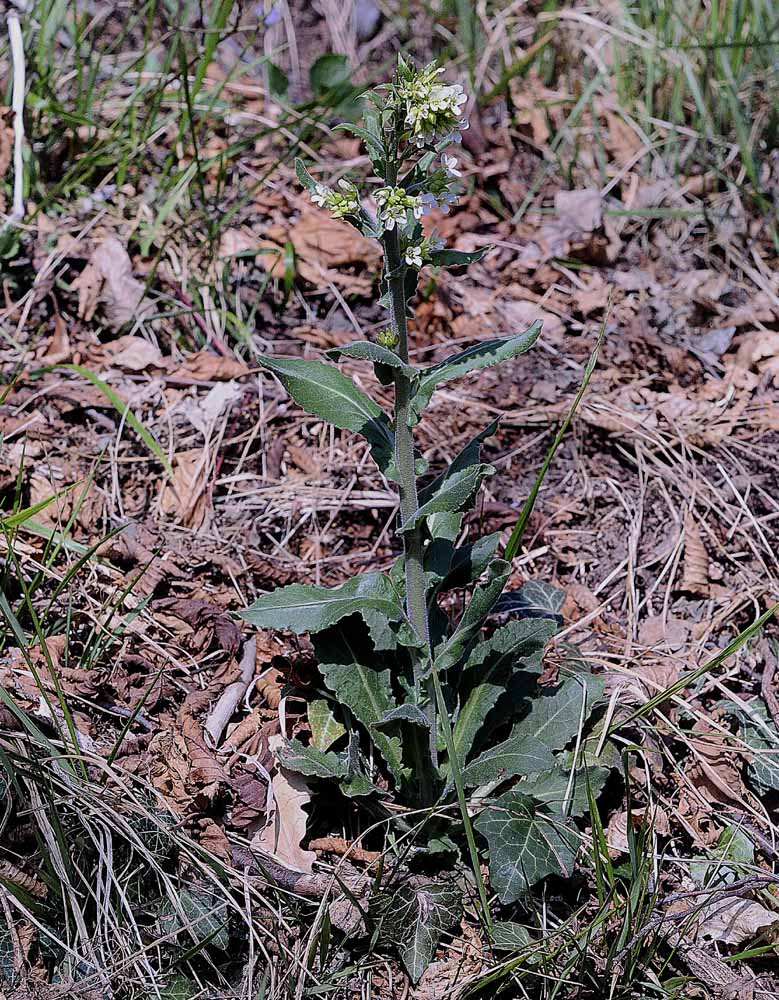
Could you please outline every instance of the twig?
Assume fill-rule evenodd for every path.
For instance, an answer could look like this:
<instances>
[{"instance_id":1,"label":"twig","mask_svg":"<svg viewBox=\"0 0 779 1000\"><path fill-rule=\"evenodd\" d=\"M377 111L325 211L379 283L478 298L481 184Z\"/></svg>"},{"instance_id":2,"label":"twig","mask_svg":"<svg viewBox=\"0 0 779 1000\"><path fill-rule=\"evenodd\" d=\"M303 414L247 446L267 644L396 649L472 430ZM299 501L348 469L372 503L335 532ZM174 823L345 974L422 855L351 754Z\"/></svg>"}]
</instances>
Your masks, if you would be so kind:
<instances>
[{"instance_id":1,"label":"twig","mask_svg":"<svg viewBox=\"0 0 779 1000\"><path fill-rule=\"evenodd\" d=\"M22 30L18 10L11 8L7 16L7 26L12 58L13 78L12 108L14 116L14 150L13 155L14 175L13 207L11 213L0 228L0 231L21 221L25 214L23 193L24 189L23 159L24 127L23 119L25 91L25 59Z\"/></svg>"}]
</instances>

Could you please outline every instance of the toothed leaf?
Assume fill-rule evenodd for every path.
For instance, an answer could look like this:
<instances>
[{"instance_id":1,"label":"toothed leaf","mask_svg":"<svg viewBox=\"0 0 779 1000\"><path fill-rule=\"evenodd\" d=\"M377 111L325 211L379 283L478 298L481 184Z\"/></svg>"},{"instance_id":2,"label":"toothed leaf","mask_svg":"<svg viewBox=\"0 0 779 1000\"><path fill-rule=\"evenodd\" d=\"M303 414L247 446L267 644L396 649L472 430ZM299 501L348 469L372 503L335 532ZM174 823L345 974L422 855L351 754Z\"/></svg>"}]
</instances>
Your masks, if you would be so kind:
<instances>
[{"instance_id":1,"label":"toothed leaf","mask_svg":"<svg viewBox=\"0 0 779 1000\"><path fill-rule=\"evenodd\" d=\"M410 423L416 423L430 400L435 389L442 384L475 371L487 368L516 357L527 351L536 342L541 330L541 322L535 322L525 333L509 338L498 338L481 342L431 367L422 370L416 393L411 402Z\"/></svg>"}]
</instances>

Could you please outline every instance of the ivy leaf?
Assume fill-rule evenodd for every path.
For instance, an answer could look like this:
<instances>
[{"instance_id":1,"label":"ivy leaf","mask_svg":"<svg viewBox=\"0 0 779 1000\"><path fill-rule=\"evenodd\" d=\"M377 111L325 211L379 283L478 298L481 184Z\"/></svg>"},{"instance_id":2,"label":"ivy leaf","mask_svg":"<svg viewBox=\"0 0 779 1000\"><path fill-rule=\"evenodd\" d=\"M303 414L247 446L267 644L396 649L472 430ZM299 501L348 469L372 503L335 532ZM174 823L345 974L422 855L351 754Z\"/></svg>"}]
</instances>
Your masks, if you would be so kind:
<instances>
[{"instance_id":1,"label":"ivy leaf","mask_svg":"<svg viewBox=\"0 0 779 1000\"><path fill-rule=\"evenodd\" d=\"M176 906L168 897L163 901L158 917L160 928L165 935L185 930L192 941L201 946L207 943L223 951L227 951L229 947L229 933L227 925L228 909L224 899L209 889L193 886L179 892Z\"/></svg>"},{"instance_id":2,"label":"ivy leaf","mask_svg":"<svg viewBox=\"0 0 779 1000\"><path fill-rule=\"evenodd\" d=\"M345 755L335 753L331 751L323 751L311 745L305 745L294 739L285 743L278 752L279 760L284 767L304 776L324 779L339 780L346 777L348 772L348 763Z\"/></svg>"},{"instance_id":3,"label":"ivy leaf","mask_svg":"<svg viewBox=\"0 0 779 1000\"><path fill-rule=\"evenodd\" d=\"M511 921L500 921L494 923L490 932L493 947L497 950L514 952L523 950L529 946L531 940L528 930L521 924Z\"/></svg>"},{"instance_id":4,"label":"ivy leaf","mask_svg":"<svg viewBox=\"0 0 779 1000\"><path fill-rule=\"evenodd\" d=\"M405 616L386 575L376 572L357 576L336 588L294 584L276 590L259 598L239 614L242 619L260 628L289 630L299 635L305 633L314 634L330 627L349 614L361 614L367 620L376 639L383 639L388 631L386 622L400 622Z\"/></svg>"},{"instance_id":5,"label":"ivy leaf","mask_svg":"<svg viewBox=\"0 0 779 1000\"><path fill-rule=\"evenodd\" d=\"M416 984L430 963L442 933L458 922L461 916L462 895L459 890L433 882L428 882L419 886L403 885L394 892L382 893L374 903L380 927L381 938L397 947L400 958L412 982Z\"/></svg>"},{"instance_id":6,"label":"ivy leaf","mask_svg":"<svg viewBox=\"0 0 779 1000\"><path fill-rule=\"evenodd\" d=\"M545 772L533 775L520 783L517 788L521 793L546 807L550 812L573 817L583 816L589 809L589 800L587 790L588 781L594 798L598 797L604 786L609 773L608 768L602 767L581 768L574 772L572 781L570 771L563 767L558 766Z\"/></svg>"},{"instance_id":7,"label":"ivy leaf","mask_svg":"<svg viewBox=\"0 0 779 1000\"><path fill-rule=\"evenodd\" d=\"M452 634L435 654L435 663L438 671L443 672L451 668L460 660L468 645L478 634L485 619L505 586L511 569L510 564L497 558L490 564L485 582L477 585L460 621Z\"/></svg>"},{"instance_id":8,"label":"ivy leaf","mask_svg":"<svg viewBox=\"0 0 779 1000\"><path fill-rule=\"evenodd\" d=\"M492 247L488 245L476 251L466 252L448 249L432 252L429 257L429 263L434 266L465 266L480 261Z\"/></svg>"},{"instance_id":9,"label":"ivy leaf","mask_svg":"<svg viewBox=\"0 0 779 1000\"><path fill-rule=\"evenodd\" d=\"M541 659L545 647L556 631L554 624L548 620L511 622L499 629L487 640L475 646L464 666L461 685L469 692L454 726L454 741L460 761L464 763L478 736L484 734L485 720L505 690L510 677L517 672L539 673L541 666Z\"/></svg>"},{"instance_id":10,"label":"ivy leaf","mask_svg":"<svg viewBox=\"0 0 779 1000\"><path fill-rule=\"evenodd\" d=\"M540 697L533 700L530 712L513 727L511 738L522 739L531 735L553 750L561 750L577 735L582 720L587 718L594 702L601 696L605 683L602 678L581 674L564 682L554 694Z\"/></svg>"},{"instance_id":11,"label":"ivy leaf","mask_svg":"<svg viewBox=\"0 0 779 1000\"><path fill-rule=\"evenodd\" d=\"M333 366L317 361L294 358L278 358L258 357L258 364L275 374L295 401L308 412L332 424L337 428L359 432L370 442L372 454L380 469L387 474L394 473L394 438L389 419L382 409L356 386L353 381Z\"/></svg>"},{"instance_id":12,"label":"ivy leaf","mask_svg":"<svg viewBox=\"0 0 779 1000\"><path fill-rule=\"evenodd\" d=\"M525 333L509 338L498 338L480 342L431 367L422 370L417 390L411 401L410 421L412 425L418 422L422 412L428 404L436 388L441 384L475 371L487 368L516 357L525 352L536 342L541 330L541 321L534 323Z\"/></svg>"},{"instance_id":13,"label":"ivy leaf","mask_svg":"<svg viewBox=\"0 0 779 1000\"><path fill-rule=\"evenodd\" d=\"M516 590L506 592L495 609L496 613L508 613L520 618L551 618L557 621L558 625L562 625L562 617L561 612L565 599L565 591L544 581L536 580L530 580Z\"/></svg>"},{"instance_id":14,"label":"ivy leaf","mask_svg":"<svg viewBox=\"0 0 779 1000\"><path fill-rule=\"evenodd\" d=\"M779 735L765 706L760 702L754 701L749 704L747 712L740 708L735 712L742 725L742 739L755 752L752 760L748 765L747 776L751 785L761 794L779 790Z\"/></svg>"},{"instance_id":15,"label":"ivy leaf","mask_svg":"<svg viewBox=\"0 0 779 1000\"><path fill-rule=\"evenodd\" d=\"M398 529L401 534L411 531L426 517L438 513L446 513L459 511L467 506L485 478L495 473L495 467L485 464L479 464L452 473L444 478L437 492L417 509L415 513Z\"/></svg>"},{"instance_id":16,"label":"ivy leaf","mask_svg":"<svg viewBox=\"0 0 779 1000\"><path fill-rule=\"evenodd\" d=\"M371 647L365 631L358 628L348 630L344 627L323 632L312 639L320 670L327 687L334 693L340 704L346 706L354 716L369 732L374 743L384 758L397 782L401 784L405 777L402 761L402 748L400 740L375 728L397 706L391 685L391 672L388 666L382 666L382 660Z\"/></svg>"},{"instance_id":17,"label":"ivy leaf","mask_svg":"<svg viewBox=\"0 0 779 1000\"><path fill-rule=\"evenodd\" d=\"M463 778L467 786L484 785L497 780L503 781L516 776L525 776L546 771L554 766L555 758L551 751L539 740L531 736L519 738L510 738L481 754L466 767L463 773Z\"/></svg>"},{"instance_id":18,"label":"ivy leaf","mask_svg":"<svg viewBox=\"0 0 779 1000\"><path fill-rule=\"evenodd\" d=\"M307 717L311 729L313 746L322 751L327 751L336 742L347 733L344 726L336 717L327 699L323 698L317 698L309 702L307 709Z\"/></svg>"},{"instance_id":19,"label":"ivy leaf","mask_svg":"<svg viewBox=\"0 0 779 1000\"><path fill-rule=\"evenodd\" d=\"M489 853L490 882L504 904L516 902L532 886L547 875L572 876L579 842L571 825L557 817L550 817L538 809L533 801L513 788L501 796L478 816L474 824L476 830L488 841Z\"/></svg>"},{"instance_id":20,"label":"ivy leaf","mask_svg":"<svg viewBox=\"0 0 779 1000\"><path fill-rule=\"evenodd\" d=\"M377 379L384 385L389 385L393 381L392 370L402 371L410 380L415 381L418 377L418 370L402 361L400 357L392 351L380 345L370 341L357 341L341 347L332 348L324 352L336 362L343 356L358 360L366 360L373 363Z\"/></svg>"}]
</instances>

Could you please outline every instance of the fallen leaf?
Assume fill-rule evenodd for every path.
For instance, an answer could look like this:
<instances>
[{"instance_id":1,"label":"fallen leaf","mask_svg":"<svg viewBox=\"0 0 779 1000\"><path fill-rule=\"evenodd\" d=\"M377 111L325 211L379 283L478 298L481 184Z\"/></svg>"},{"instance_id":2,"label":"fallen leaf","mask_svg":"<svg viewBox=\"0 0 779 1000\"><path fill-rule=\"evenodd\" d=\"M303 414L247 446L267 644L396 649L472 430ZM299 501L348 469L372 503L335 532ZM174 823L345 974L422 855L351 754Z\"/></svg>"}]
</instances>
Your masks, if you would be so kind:
<instances>
[{"instance_id":1,"label":"fallen leaf","mask_svg":"<svg viewBox=\"0 0 779 1000\"><path fill-rule=\"evenodd\" d=\"M71 286L79 293L78 316L87 321L93 318L98 304L102 304L106 321L111 328L117 329L140 318L151 310L151 304L144 294L144 284L133 276L131 259L125 248L116 236L107 236L93 252L86 266Z\"/></svg>"},{"instance_id":2,"label":"fallen leaf","mask_svg":"<svg viewBox=\"0 0 779 1000\"><path fill-rule=\"evenodd\" d=\"M583 233L589 233L601 227L602 221L602 201L600 191L594 187L570 191L558 191L555 196L555 209L560 217L569 220Z\"/></svg>"},{"instance_id":3,"label":"fallen leaf","mask_svg":"<svg viewBox=\"0 0 779 1000\"><path fill-rule=\"evenodd\" d=\"M311 874L316 856L315 852L303 849L300 844L305 836L308 817L303 807L311 801L310 789L304 778L278 765L272 780L273 809L266 825L251 841L251 849L261 854L270 856L289 869L306 874ZM284 739L280 734L271 739L270 744L273 751L283 745Z\"/></svg>"},{"instance_id":4,"label":"fallen leaf","mask_svg":"<svg viewBox=\"0 0 779 1000\"><path fill-rule=\"evenodd\" d=\"M768 909L758 902L735 897L710 904L701 910L696 921L696 938L698 942L715 941L734 946L738 946L767 932L772 932L771 937L776 941L779 930L779 913Z\"/></svg>"},{"instance_id":5,"label":"fallen leaf","mask_svg":"<svg viewBox=\"0 0 779 1000\"><path fill-rule=\"evenodd\" d=\"M191 379L197 381L225 381L235 379L247 374L249 369L244 363L236 359L213 354L204 349L189 356L172 372L172 376L183 379Z\"/></svg>"},{"instance_id":6,"label":"fallen leaf","mask_svg":"<svg viewBox=\"0 0 779 1000\"><path fill-rule=\"evenodd\" d=\"M681 589L689 593L699 596L709 596L708 555L702 540L701 530L692 513L688 511L685 515L684 526L684 538L683 571Z\"/></svg>"},{"instance_id":7,"label":"fallen leaf","mask_svg":"<svg viewBox=\"0 0 779 1000\"><path fill-rule=\"evenodd\" d=\"M173 476L163 481L160 497L160 506L163 513L174 517L175 522L196 530L202 527L212 509L211 500L208 488L210 468L207 452L202 447L177 453L173 460Z\"/></svg>"}]
</instances>

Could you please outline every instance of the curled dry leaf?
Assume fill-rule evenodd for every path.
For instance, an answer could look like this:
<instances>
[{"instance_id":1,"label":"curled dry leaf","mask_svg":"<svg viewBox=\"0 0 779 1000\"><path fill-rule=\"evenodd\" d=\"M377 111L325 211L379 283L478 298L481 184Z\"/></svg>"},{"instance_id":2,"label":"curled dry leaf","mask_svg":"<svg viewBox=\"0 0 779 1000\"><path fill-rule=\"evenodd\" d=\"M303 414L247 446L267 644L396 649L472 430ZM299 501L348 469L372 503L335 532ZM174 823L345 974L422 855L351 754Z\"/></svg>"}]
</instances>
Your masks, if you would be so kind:
<instances>
[{"instance_id":1,"label":"curled dry leaf","mask_svg":"<svg viewBox=\"0 0 779 1000\"><path fill-rule=\"evenodd\" d=\"M708 563L708 555L702 540L701 530L692 512L688 511L685 516L684 525L685 540L684 547L682 585L682 590L700 596L708 596L709 592Z\"/></svg>"},{"instance_id":2,"label":"curled dry leaf","mask_svg":"<svg viewBox=\"0 0 779 1000\"><path fill-rule=\"evenodd\" d=\"M110 235L94 250L85 268L71 286L79 293L78 313L80 318L88 321L92 319L99 305L103 306L105 318L109 326L116 330L143 317L152 311L152 305L144 294L144 284L133 276L131 258L117 236Z\"/></svg>"},{"instance_id":3,"label":"curled dry leaf","mask_svg":"<svg viewBox=\"0 0 779 1000\"><path fill-rule=\"evenodd\" d=\"M307 815L303 807L311 801L309 785L303 777L278 765L272 780L273 809L266 825L252 840L251 849L258 854L270 856L288 869L306 874L312 874L316 855L313 851L302 849L301 842L306 835ZM283 745L283 737L279 735L270 739L271 748L275 750Z\"/></svg>"},{"instance_id":4,"label":"curled dry leaf","mask_svg":"<svg viewBox=\"0 0 779 1000\"><path fill-rule=\"evenodd\" d=\"M606 839L610 857L616 858L629 852L628 831L628 812L623 810L616 813L612 816L606 830ZM662 836L670 835L670 824L666 813L660 806L655 806L650 810L633 810L630 814L634 832L639 833L643 827L647 827L647 832L651 831Z\"/></svg>"},{"instance_id":5,"label":"curled dry leaf","mask_svg":"<svg viewBox=\"0 0 779 1000\"><path fill-rule=\"evenodd\" d=\"M774 943L779 941L779 913L766 907L758 902L737 897L731 897L708 905L700 911L695 926L695 934L698 942L714 941L733 946L738 946L765 934Z\"/></svg>"}]
</instances>

